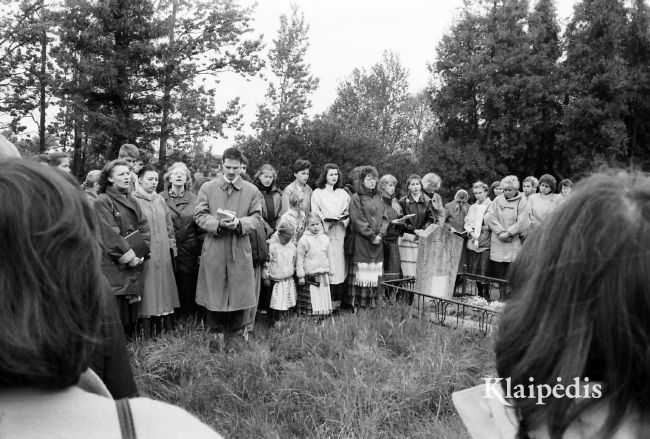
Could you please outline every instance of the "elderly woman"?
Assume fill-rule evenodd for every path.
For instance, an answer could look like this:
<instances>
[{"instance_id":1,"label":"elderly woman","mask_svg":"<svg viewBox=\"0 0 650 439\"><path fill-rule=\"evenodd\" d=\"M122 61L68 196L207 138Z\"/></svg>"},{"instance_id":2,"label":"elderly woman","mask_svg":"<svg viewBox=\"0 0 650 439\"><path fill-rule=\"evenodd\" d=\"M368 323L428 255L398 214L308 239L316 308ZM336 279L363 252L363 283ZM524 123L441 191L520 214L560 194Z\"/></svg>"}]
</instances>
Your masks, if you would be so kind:
<instances>
[{"instance_id":1,"label":"elderly woman","mask_svg":"<svg viewBox=\"0 0 650 439\"><path fill-rule=\"evenodd\" d=\"M197 279L199 267L199 260L205 233L195 222L193 217L197 202L197 196L189 190L192 184L190 171L183 162L175 162L163 177L168 189L161 194L166 203L173 224L177 253L174 259L174 275L178 292L180 308L178 315L182 317L194 315L200 310L195 302Z\"/></svg>"},{"instance_id":2,"label":"elderly woman","mask_svg":"<svg viewBox=\"0 0 650 439\"><path fill-rule=\"evenodd\" d=\"M350 206L350 213L351 227L353 231L353 245L351 282L343 302L354 308L359 307L374 306L378 297L378 284L383 272L383 250L382 241L387 232L388 224L384 203L378 193L377 188L378 173L374 167L367 166L360 170L355 194L351 197Z\"/></svg>"},{"instance_id":3,"label":"elderly woman","mask_svg":"<svg viewBox=\"0 0 650 439\"><path fill-rule=\"evenodd\" d=\"M311 202L312 190L308 183L311 165L310 161L299 159L293 165L293 173L295 180L284 189L282 199L282 209L281 213L283 214L290 208L290 200L293 194L297 194L302 198L301 208L306 215L311 211Z\"/></svg>"},{"instance_id":4,"label":"elderly woman","mask_svg":"<svg viewBox=\"0 0 650 439\"><path fill-rule=\"evenodd\" d=\"M387 174L381 177L379 185L379 192L383 202L388 222L389 222L386 233L382 241L383 245L383 276L385 280L401 279L401 265L398 241L398 238L402 235L405 228L402 208L395 196L395 191L397 183L397 179L391 174Z\"/></svg>"},{"instance_id":5,"label":"elderly woman","mask_svg":"<svg viewBox=\"0 0 650 439\"><path fill-rule=\"evenodd\" d=\"M531 223L530 230L536 230L546 218L560 203L562 199L560 195L555 193L556 185L556 179L552 176L548 174L545 174L540 177L539 193L536 193L530 196L528 200L528 204L531 212Z\"/></svg>"},{"instance_id":6,"label":"elderly woman","mask_svg":"<svg viewBox=\"0 0 650 439\"><path fill-rule=\"evenodd\" d=\"M0 429L2 438L82 438L97 437L110 438L137 437L215 439L220 436L184 410L168 404L145 398L122 399L115 401L104 384L90 368L92 358L103 341L111 307L105 292L106 281L100 269L101 252L97 240L99 228L93 208L77 185L59 173L34 163L18 159L0 159L0 198L7 203L0 211L0 253L14 256L0 264L0 278L4 287L0 298L0 410L2 417ZM122 436L122 431L130 431L132 436Z\"/></svg>"},{"instance_id":7,"label":"elderly woman","mask_svg":"<svg viewBox=\"0 0 650 439\"><path fill-rule=\"evenodd\" d=\"M464 220L464 229L467 233L468 237L467 246L467 271L472 274L483 276L487 275L490 259L490 246L491 232L486 220L487 211L491 204L491 201L488 196L488 185L478 180L471 188L477 201L470 206ZM490 301L489 285L482 282L477 282L478 295Z\"/></svg>"},{"instance_id":8,"label":"elderly woman","mask_svg":"<svg viewBox=\"0 0 650 439\"><path fill-rule=\"evenodd\" d=\"M140 232L146 245L150 245L150 231L149 224L142 210L129 191L131 175L126 161L119 159L110 162L101 170L99 194L94 205L100 221L104 251L102 263L102 268L117 298L121 321L123 325L127 336L135 334L135 327L138 317L138 303L143 292L143 286L141 277L143 257L138 257L131 245L125 238L135 232Z\"/></svg>"},{"instance_id":9,"label":"elderly woman","mask_svg":"<svg viewBox=\"0 0 650 439\"><path fill-rule=\"evenodd\" d=\"M440 196L437 192L440 188L442 183L441 177L437 174L433 173L428 173L423 176L421 181L422 191L431 201L431 206L433 213L434 223L435 223L443 227L445 219L445 215L444 204Z\"/></svg>"},{"instance_id":10,"label":"elderly woman","mask_svg":"<svg viewBox=\"0 0 650 439\"><path fill-rule=\"evenodd\" d=\"M492 232L490 246L490 258L493 268L493 277L505 279L509 265L514 261L521 247L521 234L526 232L530 225L530 210L523 195L519 190L519 182L516 176L510 175L502 179L503 194L495 198L488 209L488 224Z\"/></svg>"},{"instance_id":11,"label":"elderly woman","mask_svg":"<svg viewBox=\"0 0 650 439\"><path fill-rule=\"evenodd\" d=\"M177 255L175 232L170 213L163 197L155 192L158 184L158 172L152 165L144 165L138 173L138 188L133 194L149 223L151 236L150 257L144 262L143 271L144 290L138 313L142 319L144 336L153 335L161 331L164 326L171 327L171 318L175 308L180 306L174 273L172 257Z\"/></svg>"},{"instance_id":12,"label":"elderly woman","mask_svg":"<svg viewBox=\"0 0 650 439\"><path fill-rule=\"evenodd\" d=\"M342 187L342 175L337 165L329 162L324 166L316 184L317 188L313 192L311 199L311 211L319 215L323 222L325 234L329 237L331 245L333 273L330 280L330 289L334 308L339 307L345 288L344 282L347 276L347 262L345 257L344 244L345 235L349 220L349 210L350 196Z\"/></svg>"}]
</instances>

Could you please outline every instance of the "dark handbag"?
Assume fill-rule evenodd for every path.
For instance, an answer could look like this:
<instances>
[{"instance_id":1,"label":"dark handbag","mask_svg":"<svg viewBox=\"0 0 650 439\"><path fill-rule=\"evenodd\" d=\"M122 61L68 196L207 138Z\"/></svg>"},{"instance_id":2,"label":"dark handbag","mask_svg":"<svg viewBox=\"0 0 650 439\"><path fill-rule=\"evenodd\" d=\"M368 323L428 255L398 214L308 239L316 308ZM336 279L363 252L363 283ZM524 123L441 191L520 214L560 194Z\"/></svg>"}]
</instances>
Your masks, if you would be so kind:
<instances>
[{"instance_id":1,"label":"dark handbag","mask_svg":"<svg viewBox=\"0 0 650 439\"><path fill-rule=\"evenodd\" d=\"M138 230L137 230L125 236L124 238L135 253L138 258L142 258L149 254L150 250L148 246L145 242L142 233Z\"/></svg>"}]
</instances>

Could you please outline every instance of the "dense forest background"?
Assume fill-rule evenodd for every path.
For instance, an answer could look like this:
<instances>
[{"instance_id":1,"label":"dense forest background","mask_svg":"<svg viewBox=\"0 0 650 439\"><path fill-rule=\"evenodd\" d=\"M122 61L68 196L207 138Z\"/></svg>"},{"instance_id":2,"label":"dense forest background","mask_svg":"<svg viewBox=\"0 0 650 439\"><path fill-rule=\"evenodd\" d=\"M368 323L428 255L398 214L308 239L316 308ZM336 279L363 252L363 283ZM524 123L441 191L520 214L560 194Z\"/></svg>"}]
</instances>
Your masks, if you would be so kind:
<instances>
[{"instance_id":1,"label":"dense forest background","mask_svg":"<svg viewBox=\"0 0 650 439\"><path fill-rule=\"evenodd\" d=\"M522 176L550 173L559 178L576 178L604 164L650 170L650 14L644 0L579 0L565 29L560 28L553 0L467 0L438 46L431 49L436 61L429 66L431 87L416 93L409 92L408 73L395 53L387 51L375 65L356 68L338 86L336 98L327 111L309 117L310 95L318 86L318 72L312 72L304 57L309 48L309 27L298 7L280 17L280 28L272 44L266 48L253 27L252 10L232 0L4 0L0 28L0 129L28 155L60 149L72 153L73 171L78 177L116 157L121 143L135 143L161 168L178 159L205 173L218 164L218 158L206 151L206 138L222 136L224 127L243 128L240 101L223 102L218 93L218 78L224 70L245 76L263 75L269 85L264 104L258 107L256 122L234 142L251 159L251 170L268 161L278 167L281 182L291 180L290 164L298 157L309 159L317 168L329 161L337 162L345 172L360 164L371 164L402 179L412 172L439 172L449 193L478 179L489 181L510 173ZM26 136L27 127L36 125L39 136Z\"/></svg>"}]
</instances>

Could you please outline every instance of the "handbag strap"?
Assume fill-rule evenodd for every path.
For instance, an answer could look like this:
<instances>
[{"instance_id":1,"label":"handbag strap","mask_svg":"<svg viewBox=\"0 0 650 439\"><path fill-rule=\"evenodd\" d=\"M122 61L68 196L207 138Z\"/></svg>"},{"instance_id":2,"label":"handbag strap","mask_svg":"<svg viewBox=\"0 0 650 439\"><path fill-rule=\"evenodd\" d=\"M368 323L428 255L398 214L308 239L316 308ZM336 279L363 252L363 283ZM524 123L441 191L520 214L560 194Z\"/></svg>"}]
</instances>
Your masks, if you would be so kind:
<instances>
[{"instance_id":1,"label":"handbag strap","mask_svg":"<svg viewBox=\"0 0 650 439\"><path fill-rule=\"evenodd\" d=\"M120 426L121 434L122 439L136 439L136 434L134 425L133 421L133 417L130 405L128 398L123 398L115 401Z\"/></svg>"}]
</instances>

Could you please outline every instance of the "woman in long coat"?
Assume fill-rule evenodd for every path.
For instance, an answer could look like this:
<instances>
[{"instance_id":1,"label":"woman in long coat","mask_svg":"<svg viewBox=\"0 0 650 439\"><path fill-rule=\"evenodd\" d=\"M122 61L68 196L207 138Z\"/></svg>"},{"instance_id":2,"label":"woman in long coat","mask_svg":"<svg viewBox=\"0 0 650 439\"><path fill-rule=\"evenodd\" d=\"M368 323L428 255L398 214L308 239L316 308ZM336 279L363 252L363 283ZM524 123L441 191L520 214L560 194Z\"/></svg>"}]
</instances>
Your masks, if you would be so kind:
<instances>
[{"instance_id":1,"label":"woman in long coat","mask_svg":"<svg viewBox=\"0 0 650 439\"><path fill-rule=\"evenodd\" d=\"M195 302L197 278L199 267L199 260L203 241L205 234L196 224L193 217L197 202L197 196L189 190L191 183L189 170L181 161L173 164L165 175L165 179L168 189L161 194L167 205L173 224L177 250L177 254L174 260L174 273L179 296L180 308L178 314L182 316L189 316L199 311Z\"/></svg>"},{"instance_id":2,"label":"woman in long coat","mask_svg":"<svg viewBox=\"0 0 650 439\"><path fill-rule=\"evenodd\" d=\"M373 306L378 298L378 284L383 272L383 251L382 240L386 233L388 224L384 203L378 193L377 188L378 173L374 167L367 166L360 171L357 183L357 192L351 197L350 206L350 219L353 232L353 242L351 282L344 301L348 306L357 307Z\"/></svg>"},{"instance_id":3,"label":"woman in long coat","mask_svg":"<svg viewBox=\"0 0 650 439\"><path fill-rule=\"evenodd\" d=\"M283 192L276 186L277 173L276 169L269 164L264 164L257 171L254 178L254 183L262 195L262 223L266 233L265 235L268 240L274 233L280 217L282 209L282 198ZM272 291L270 287L262 284L260 288L260 295L258 303L258 312L263 313L267 312L270 304Z\"/></svg>"},{"instance_id":4,"label":"woman in long coat","mask_svg":"<svg viewBox=\"0 0 650 439\"><path fill-rule=\"evenodd\" d=\"M156 193L156 187L158 183L158 171L150 165L144 165L138 173L138 188L133 194L149 223L151 234L150 258L144 261L143 276L144 290L139 310L140 317L143 317L145 335L158 332L154 324L162 324L164 320L171 324L169 319L158 319L152 320L148 318L170 316L179 305L178 293L174 276L172 257L177 255L174 227L165 201L162 196Z\"/></svg>"},{"instance_id":5,"label":"woman in long coat","mask_svg":"<svg viewBox=\"0 0 650 439\"><path fill-rule=\"evenodd\" d=\"M143 285L141 277L143 259L137 257L134 251L124 237L136 231L140 231L146 244L150 246L150 231L148 222L139 205L129 193L129 187L131 175L126 161L118 159L109 163L103 168L100 180L100 192L94 204L100 223L104 251L102 257L102 269L112 288L117 299L120 318L126 334L133 335L138 316L138 303L143 292Z\"/></svg>"},{"instance_id":6,"label":"woman in long coat","mask_svg":"<svg viewBox=\"0 0 650 439\"><path fill-rule=\"evenodd\" d=\"M324 167L311 198L311 211L317 213L323 222L325 234L329 237L331 246L333 273L330 280L330 288L334 308L338 307L343 296L345 287L344 283L347 276L347 262L345 257L344 244L346 229L349 222L349 210L350 196L342 187L342 176L340 170L336 164L328 163Z\"/></svg>"},{"instance_id":7,"label":"woman in long coat","mask_svg":"<svg viewBox=\"0 0 650 439\"><path fill-rule=\"evenodd\" d=\"M514 261L521 247L521 234L528 230L530 223L530 209L523 194L519 191L519 182L516 176L512 175L502 179L503 194L495 198L488 209L488 223L492 232L490 246L490 259L492 263L493 277L504 279L510 264Z\"/></svg>"}]
</instances>

